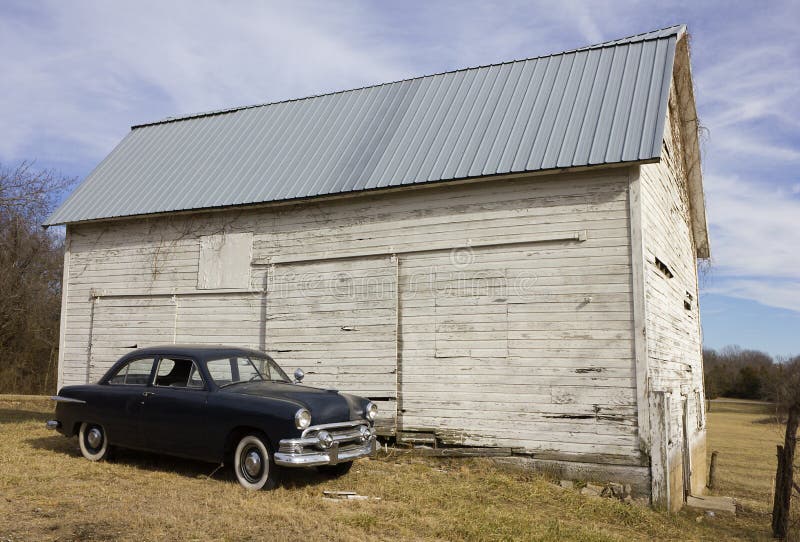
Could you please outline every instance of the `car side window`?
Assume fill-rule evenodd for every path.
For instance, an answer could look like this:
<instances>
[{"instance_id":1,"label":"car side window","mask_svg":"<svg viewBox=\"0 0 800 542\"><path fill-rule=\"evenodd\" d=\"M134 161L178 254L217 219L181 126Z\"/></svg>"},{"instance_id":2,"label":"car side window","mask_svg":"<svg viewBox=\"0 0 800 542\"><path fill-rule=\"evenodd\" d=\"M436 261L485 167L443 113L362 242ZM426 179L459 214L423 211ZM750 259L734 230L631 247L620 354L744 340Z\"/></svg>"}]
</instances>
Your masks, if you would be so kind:
<instances>
[{"instance_id":1,"label":"car side window","mask_svg":"<svg viewBox=\"0 0 800 542\"><path fill-rule=\"evenodd\" d=\"M233 374L231 362L229 358L222 358L224 359L211 360L206 363L206 367L213 381L218 385L224 385L233 381Z\"/></svg>"},{"instance_id":2,"label":"car side window","mask_svg":"<svg viewBox=\"0 0 800 542\"><path fill-rule=\"evenodd\" d=\"M116 385L147 385L149 380L150 375L155 358L143 358L141 359L133 360L124 365L109 379L108 383Z\"/></svg>"},{"instance_id":3,"label":"car side window","mask_svg":"<svg viewBox=\"0 0 800 542\"><path fill-rule=\"evenodd\" d=\"M186 359L164 357L160 360L156 376L155 385L163 387L186 388L191 388L196 389L205 387L202 378L198 372L195 364L192 360Z\"/></svg>"}]
</instances>

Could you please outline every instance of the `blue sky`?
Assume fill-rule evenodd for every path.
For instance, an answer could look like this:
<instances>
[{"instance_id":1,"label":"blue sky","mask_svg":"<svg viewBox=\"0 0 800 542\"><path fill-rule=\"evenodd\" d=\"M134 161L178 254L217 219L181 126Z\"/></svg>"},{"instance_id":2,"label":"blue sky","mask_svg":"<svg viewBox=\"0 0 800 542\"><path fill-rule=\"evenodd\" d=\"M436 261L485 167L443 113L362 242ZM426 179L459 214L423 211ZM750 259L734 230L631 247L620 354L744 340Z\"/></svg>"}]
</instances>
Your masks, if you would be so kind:
<instances>
[{"instance_id":1,"label":"blue sky","mask_svg":"<svg viewBox=\"0 0 800 542\"><path fill-rule=\"evenodd\" d=\"M148 1L126 2L9 1L0 4L0 163L11 165L23 159L35 159L39 167L55 168L67 176L85 177L134 124L169 116L316 94L454 69L556 52L684 22L692 35L692 59L700 121L703 126L704 175L713 257L700 282L705 345L718 348L731 343L764 350L774 355L800 354L800 111L800 3L789 1L731 2L608 1L508 2L262 2Z\"/></svg>"}]
</instances>

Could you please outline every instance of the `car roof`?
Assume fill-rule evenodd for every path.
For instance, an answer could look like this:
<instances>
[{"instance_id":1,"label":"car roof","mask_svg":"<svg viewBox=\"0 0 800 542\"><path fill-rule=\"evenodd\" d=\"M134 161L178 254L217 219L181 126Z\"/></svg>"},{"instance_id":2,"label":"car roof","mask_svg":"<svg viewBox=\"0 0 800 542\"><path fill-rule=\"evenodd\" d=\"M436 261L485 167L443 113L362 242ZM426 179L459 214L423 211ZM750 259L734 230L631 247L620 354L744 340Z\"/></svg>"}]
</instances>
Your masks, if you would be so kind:
<instances>
[{"instance_id":1,"label":"car roof","mask_svg":"<svg viewBox=\"0 0 800 542\"><path fill-rule=\"evenodd\" d=\"M122 357L125 359L146 355L182 356L188 356L200 361L204 361L229 356L240 355L262 357L266 356L265 353L257 350L240 347L225 345L207 345L185 344L168 344L151 346L134 350Z\"/></svg>"}]
</instances>

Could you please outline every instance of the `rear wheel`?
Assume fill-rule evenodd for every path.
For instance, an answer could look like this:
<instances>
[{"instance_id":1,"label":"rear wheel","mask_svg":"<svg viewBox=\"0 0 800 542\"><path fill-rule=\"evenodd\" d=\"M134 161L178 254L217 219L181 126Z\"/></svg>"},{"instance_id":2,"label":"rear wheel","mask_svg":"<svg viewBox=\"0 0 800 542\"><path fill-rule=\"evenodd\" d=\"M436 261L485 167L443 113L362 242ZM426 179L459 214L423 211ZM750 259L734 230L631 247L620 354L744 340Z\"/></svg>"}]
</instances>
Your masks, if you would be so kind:
<instances>
[{"instance_id":1,"label":"rear wheel","mask_svg":"<svg viewBox=\"0 0 800 542\"><path fill-rule=\"evenodd\" d=\"M80 427L78 436L80 449L83 456L92 461L99 461L109 458L111 447L108 442L104 428L98 424L83 422Z\"/></svg>"},{"instance_id":2,"label":"rear wheel","mask_svg":"<svg viewBox=\"0 0 800 542\"><path fill-rule=\"evenodd\" d=\"M325 465L317 467L319 471L323 474L333 478L342 476L348 473L351 469L353 465L353 461L348 461L350 462L339 463L335 465Z\"/></svg>"},{"instance_id":3,"label":"rear wheel","mask_svg":"<svg viewBox=\"0 0 800 542\"><path fill-rule=\"evenodd\" d=\"M277 486L279 479L279 470L270 453L266 439L262 436L257 434L249 434L241 438L234 453L234 471L238 481L242 486L249 490L272 489Z\"/></svg>"}]
</instances>

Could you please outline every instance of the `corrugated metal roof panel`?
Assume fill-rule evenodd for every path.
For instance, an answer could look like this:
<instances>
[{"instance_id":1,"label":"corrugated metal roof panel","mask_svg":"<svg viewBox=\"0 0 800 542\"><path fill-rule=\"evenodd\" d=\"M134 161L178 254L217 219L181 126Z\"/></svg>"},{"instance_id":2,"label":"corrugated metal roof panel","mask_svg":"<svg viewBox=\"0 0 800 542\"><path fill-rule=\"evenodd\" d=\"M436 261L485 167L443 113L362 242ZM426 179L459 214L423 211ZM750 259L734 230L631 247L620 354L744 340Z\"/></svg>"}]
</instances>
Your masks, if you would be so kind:
<instances>
[{"instance_id":1,"label":"corrugated metal roof panel","mask_svg":"<svg viewBox=\"0 0 800 542\"><path fill-rule=\"evenodd\" d=\"M197 115L135 127L47 221L48 225L114 217L269 202L479 176L655 159L659 157L676 41L686 28L678 26L560 54L462 70L309 98Z\"/></svg>"}]
</instances>

